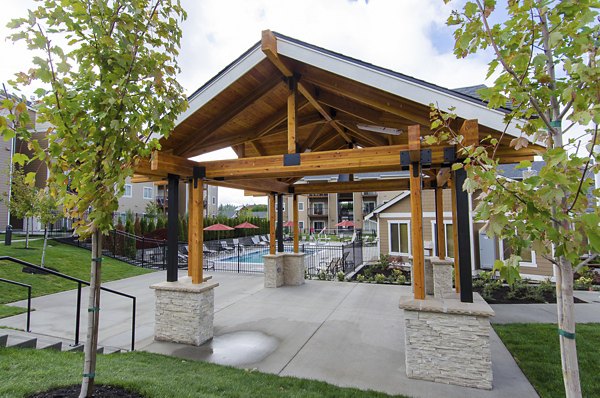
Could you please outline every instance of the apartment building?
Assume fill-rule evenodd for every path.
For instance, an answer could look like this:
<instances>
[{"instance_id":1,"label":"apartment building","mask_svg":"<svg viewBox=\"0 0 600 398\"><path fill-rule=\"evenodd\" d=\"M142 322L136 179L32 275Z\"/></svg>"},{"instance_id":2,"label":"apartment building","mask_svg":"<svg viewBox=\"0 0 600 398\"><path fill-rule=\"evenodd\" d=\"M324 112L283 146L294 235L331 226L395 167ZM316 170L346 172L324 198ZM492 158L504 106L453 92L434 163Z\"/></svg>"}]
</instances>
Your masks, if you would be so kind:
<instances>
[{"instance_id":1,"label":"apartment building","mask_svg":"<svg viewBox=\"0 0 600 398\"><path fill-rule=\"evenodd\" d=\"M204 183L204 191L203 195L204 201L204 217L214 217L218 215L218 187ZM155 189L155 202L166 212L168 209L168 186L166 182L167 181L154 183ZM179 189L179 201L178 206L180 215L184 215L188 213L189 193L188 184L180 180Z\"/></svg>"},{"instance_id":2,"label":"apartment building","mask_svg":"<svg viewBox=\"0 0 600 398\"><path fill-rule=\"evenodd\" d=\"M382 192L327 193L321 194L298 195L299 230L304 233L317 233L323 229L330 230L337 229L336 224L343 221L351 221L355 224L354 228L368 231L376 229L374 225L364 223L364 217L370 213L376 208L398 195L401 191L386 191ZM407 172L395 172L391 173L366 173L354 175L354 181L367 180L375 180L408 177ZM331 175L327 176L303 177L297 184L304 184L341 181L348 176ZM293 221L292 212L287 210L292 209L293 196L289 196L284 199L283 217L285 221ZM350 226L349 230L354 229Z\"/></svg>"}]
</instances>

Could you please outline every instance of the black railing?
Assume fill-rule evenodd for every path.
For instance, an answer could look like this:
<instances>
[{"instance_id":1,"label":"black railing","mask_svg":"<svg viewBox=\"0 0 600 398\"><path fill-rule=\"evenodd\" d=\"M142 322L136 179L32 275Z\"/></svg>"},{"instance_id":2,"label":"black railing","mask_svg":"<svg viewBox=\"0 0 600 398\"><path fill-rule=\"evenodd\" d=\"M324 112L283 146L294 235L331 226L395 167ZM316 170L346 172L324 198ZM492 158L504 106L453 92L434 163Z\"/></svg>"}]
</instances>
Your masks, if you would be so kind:
<instances>
[{"instance_id":1,"label":"black railing","mask_svg":"<svg viewBox=\"0 0 600 398\"><path fill-rule=\"evenodd\" d=\"M77 294L75 329L75 346L79 345L80 316L81 302L81 289L82 285L90 286L89 282L43 267L18 259L8 256L0 256L0 261L8 261L49 274L78 283ZM132 326L131 351L133 351L135 347L135 332L136 310L136 297L108 288L100 287L101 290L124 297L132 299Z\"/></svg>"},{"instance_id":2,"label":"black railing","mask_svg":"<svg viewBox=\"0 0 600 398\"><path fill-rule=\"evenodd\" d=\"M31 285L26 284L1 278L0 277L0 282L3 282L26 288L28 289L27 307L27 311L26 332L30 332L30 326L31 304Z\"/></svg>"}]
</instances>

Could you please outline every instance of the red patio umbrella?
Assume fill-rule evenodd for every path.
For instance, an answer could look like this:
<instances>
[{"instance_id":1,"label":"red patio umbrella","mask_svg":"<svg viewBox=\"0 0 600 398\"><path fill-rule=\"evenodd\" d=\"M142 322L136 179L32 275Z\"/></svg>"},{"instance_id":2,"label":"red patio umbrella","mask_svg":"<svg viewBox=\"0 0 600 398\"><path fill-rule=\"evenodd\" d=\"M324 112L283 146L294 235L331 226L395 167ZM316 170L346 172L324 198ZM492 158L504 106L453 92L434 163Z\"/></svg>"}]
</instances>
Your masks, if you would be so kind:
<instances>
[{"instance_id":1,"label":"red patio umbrella","mask_svg":"<svg viewBox=\"0 0 600 398\"><path fill-rule=\"evenodd\" d=\"M217 231L217 240L219 240L219 231L227 231L235 229L233 228L223 224L217 223L204 228L204 231Z\"/></svg>"},{"instance_id":2,"label":"red patio umbrella","mask_svg":"<svg viewBox=\"0 0 600 398\"><path fill-rule=\"evenodd\" d=\"M335 223L335 227L353 227L356 225L352 222L354 221L345 220L340 222L336 224Z\"/></svg>"},{"instance_id":3,"label":"red patio umbrella","mask_svg":"<svg viewBox=\"0 0 600 398\"><path fill-rule=\"evenodd\" d=\"M248 222L244 222L244 223L237 225L233 228L240 229L258 229L259 227L253 224ZM247 233L244 235L247 236Z\"/></svg>"},{"instance_id":4,"label":"red patio umbrella","mask_svg":"<svg viewBox=\"0 0 600 398\"><path fill-rule=\"evenodd\" d=\"M292 221L288 221L282 225L284 226L282 227L292 227L294 226L294 222Z\"/></svg>"}]
</instances>

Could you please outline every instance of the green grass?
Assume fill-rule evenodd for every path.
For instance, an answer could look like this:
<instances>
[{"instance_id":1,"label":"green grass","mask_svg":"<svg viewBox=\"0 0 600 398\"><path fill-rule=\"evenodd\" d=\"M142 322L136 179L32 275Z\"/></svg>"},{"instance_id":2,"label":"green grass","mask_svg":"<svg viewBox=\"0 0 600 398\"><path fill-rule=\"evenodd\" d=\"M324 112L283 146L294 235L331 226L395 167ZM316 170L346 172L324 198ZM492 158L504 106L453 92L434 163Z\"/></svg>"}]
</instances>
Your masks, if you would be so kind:
<instances>
[{"instance_id":1,"label":"green grass","mask_svg":"<svg viewBox=\"0 0 600 398\"><path fill-rule=\"evenodd\" d=\"M50 240L47 249L45 265L65 274L88 281L90 268L91 252L87 250L63 244ZM6 261L0 261L0 278L21 282L32 286L32 296L36 297L77 288L76 283L55 276L23 273L20 265ZM129 277L144 274L152 271L138 267L110 258L104 257L102 264L102 281L105 282ZM0 241L0 256L10 256L36 264L40 264L43 240L30 242L30 249L24 249L24 242L14 243L10 246L6 246ZM0 283L0 305L28 298L26 288ZM0 309L0 318L4 310Z\"/></svg>"},{"instance_id":2,"label":"green grass","mask_svg":"<svg viewBox=\"0 0 600 398\"><path fill-rule=\"evenodd\" d=\"M342 388L318 381L288 377L283 377L202 362L188 361L160 355L141 352L132 352L123 354L99 355L96 373L96 383L116 385L136 391L149 398L186 397L364 397L388 397L386 394L349 388ZM72 353L0 348L0 372L2 379L0 386L0 397L20 397L58 387L80 383L83 358L82 353Z\"/></svg>"},{"instance_id":3,"label":"green grass","mask_svg":"<svg viewBox=\"0 0 600 398\"><path fill-rule=\"evenodd\" d=\"M501 325L495 324L494 328L526 376L542 398L565 397L562 375L558 333L556 324L517 324ZM578 357L582 390L584 397L600 397L600 324L577 324L576 328Z\"/></svg>"},{"instance_id":4,"label":"green grass","mask_svg":"<svg viewBox=\"0 0 600 398\"><path fill-rule=\"evenodd\" d=\"M26 308L25 308L9 306L8 305L0 304L0 318L2 318L20 314L28 311L27 310Z\"/></svg>"}]
</instances>

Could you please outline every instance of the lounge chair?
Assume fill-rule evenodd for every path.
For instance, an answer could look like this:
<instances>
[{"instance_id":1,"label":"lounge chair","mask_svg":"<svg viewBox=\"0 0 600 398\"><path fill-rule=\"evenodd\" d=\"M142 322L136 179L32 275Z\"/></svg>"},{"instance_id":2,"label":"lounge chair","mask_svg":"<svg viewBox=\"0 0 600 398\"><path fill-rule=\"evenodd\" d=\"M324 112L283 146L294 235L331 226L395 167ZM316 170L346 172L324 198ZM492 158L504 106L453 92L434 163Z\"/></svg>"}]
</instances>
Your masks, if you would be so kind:
<instances>
[{"instance_id":1,"label":"lounge chair","mask_svg":"<svg viewBox=\"0 0 600 398\"><path fill-rule=\"evenodd\" d=\"M264 235L260 236L260 237L262 244L268 244L270 243L270 239L266 237L268 236L265 235Z\"/></svg>"},{"instance_id":2,"label":"lounge chair","mask_svg":"<svg viewBox=\"0 0 600 398\"><path fill-rule=\"evenodd\" d=\"M203 244L203 253L209 255L216 253L216 251L214 250L209 249L206 245L207 244Z\"/></svg>"},{"instance_id":3,"label":"lounge chair","mask_svg":"<svg viewBox=\"0 0 600 398\"><path fill-rule=\"evenodd\" d=\"M228 245L226 241L220 241L220 250L225 251L233 251L234 249L233 247L229 246Z\"/></svg>"},{"instance_id":4,"label":"lounge chair","mask_svg":"<svg viewBox=\"0 0 600 398\"><path fill-rule=\"evenodd\" d=\"M264 245L265 243L259 240L261 239L257 236L253 236L252 235L251 240L254 246L255 245Z\"/></svg>"}]
</instances>

